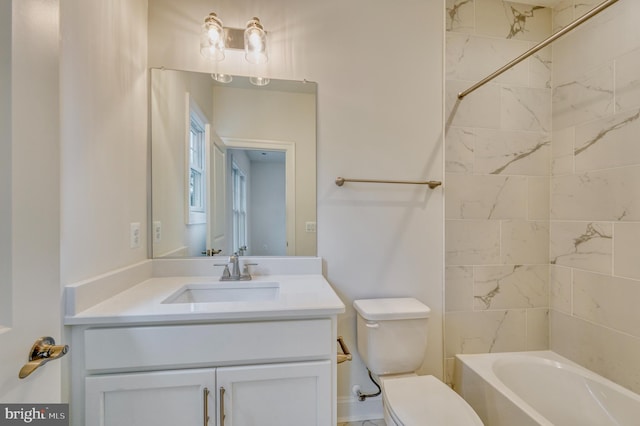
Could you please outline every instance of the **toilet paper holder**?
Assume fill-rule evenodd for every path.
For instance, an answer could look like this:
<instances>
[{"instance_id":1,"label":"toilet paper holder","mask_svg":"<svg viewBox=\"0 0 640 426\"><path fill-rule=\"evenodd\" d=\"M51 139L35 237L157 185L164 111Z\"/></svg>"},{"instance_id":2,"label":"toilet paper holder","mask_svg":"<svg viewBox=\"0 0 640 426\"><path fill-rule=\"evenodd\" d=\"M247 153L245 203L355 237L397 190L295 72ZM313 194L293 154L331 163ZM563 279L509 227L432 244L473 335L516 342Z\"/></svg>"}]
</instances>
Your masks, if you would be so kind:
<instances>
[{"instance_id":1,"label":"toilet paper holder","mask_svg":"<svg viewBox=\"0 0 640 426\"><path fill-rule=\"evenodd\" d=\"M351 361L352 359L352 355L344 341L342 336L337 337L337 341L339 345L342 352L337 354L337 362L338 364L342 363L346 361Z\"/></svg>"}]
</instances>

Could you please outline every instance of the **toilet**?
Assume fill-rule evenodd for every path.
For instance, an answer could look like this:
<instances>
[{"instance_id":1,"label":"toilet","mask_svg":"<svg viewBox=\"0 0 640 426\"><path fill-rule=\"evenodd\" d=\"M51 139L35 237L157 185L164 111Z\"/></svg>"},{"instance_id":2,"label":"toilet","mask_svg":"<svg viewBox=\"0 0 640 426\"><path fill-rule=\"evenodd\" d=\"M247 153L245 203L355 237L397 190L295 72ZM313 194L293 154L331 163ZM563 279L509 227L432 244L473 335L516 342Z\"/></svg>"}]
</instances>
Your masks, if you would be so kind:
<instances>
[{"instance_id":1,"label":"toilet","mask_svg":"<svg viewBox=\"0 0 640 426\"><path fill-rule=\"evenodd\" d=\"M427 324L430 313L430 308L414 298L357 299L353 305L357 312L357 347L360 355L370 372L378 377L382 390L384 417L387 426L453 426L484 425L479 417L460 395L456 393L448 386L434 376L418 376L415 372L422 364L427 344Z\"/></svg>"}]
</instances>

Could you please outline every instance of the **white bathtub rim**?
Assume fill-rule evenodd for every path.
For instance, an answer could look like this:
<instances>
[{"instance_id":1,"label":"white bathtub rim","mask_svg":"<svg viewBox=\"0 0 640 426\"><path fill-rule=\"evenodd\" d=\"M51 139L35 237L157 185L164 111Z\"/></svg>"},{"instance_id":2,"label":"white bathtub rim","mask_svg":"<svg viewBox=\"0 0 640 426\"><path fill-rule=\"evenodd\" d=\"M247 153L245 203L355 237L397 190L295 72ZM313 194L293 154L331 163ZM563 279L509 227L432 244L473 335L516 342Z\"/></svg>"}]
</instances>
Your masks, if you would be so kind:
<instances>
[{"instance_id":1,"label":"white bathtub rim","mask_svg":"<svg viewBox=\"0 0 640 426\"><path fill-rule=\"evenodd\" d=\"M542 426L555 426L508 387L495 375L492 366L496 358L507 356L525 356L520 352L505 352L503 353L475 354L457 354L456 357L467 367L489 384L494 390L505 397L513 404L517 406L527 413L527 415L533 419ZM545 357L546 354L535 351L537 353L525 352L530 356ZM551 351L541 351L545 353Z\"/></svg>"},{"instance_id":2,"label":"white bathtub rim","mask_svg":"<svg viewBox=\"0 0 640 426\"><path fill-rule=\"evenodd\" d=\"M549 350L543 351L509 352L481 354L457 354L456 357L468 368L481 377L497 391L514 404L526 411L528 415L543 426L554 426L553 424L507 386L495 373L493 369L493 364L497 359L504 358L516 359L519 358L530 359L531 357L538 358L554 363L560 363L566 369L580 374L589 379L611 388L636 401L640 401L640 395L637 394L560 355Z\"/></svg>"}]
</instances>

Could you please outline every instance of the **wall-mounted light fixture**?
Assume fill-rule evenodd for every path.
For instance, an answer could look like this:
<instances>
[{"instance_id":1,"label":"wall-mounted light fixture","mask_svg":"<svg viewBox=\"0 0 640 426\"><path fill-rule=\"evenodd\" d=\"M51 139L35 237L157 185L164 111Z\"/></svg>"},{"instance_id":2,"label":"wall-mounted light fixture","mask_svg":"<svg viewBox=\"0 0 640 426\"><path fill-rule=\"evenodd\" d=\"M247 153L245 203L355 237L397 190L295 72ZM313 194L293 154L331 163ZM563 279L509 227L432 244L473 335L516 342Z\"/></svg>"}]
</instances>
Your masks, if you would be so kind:
<instances>
[{"instance_id":1,"label":"wall-mounted light fixture","mask_svg":"<svg viewBox=\"0 0 640 426\"><path fill-rule=\"evenodd\" d=\"M213 11L204 19L204 23L201 30L200 43L200 51L203 56L210 59L219 60L223 60L225 56L225 37L222 22Z\"/></svg>"},{"instance_id":2,"label":"wall-mounted light fixture","mask_svg":"<svg viewBox=\"0 0 640 426\"><path fill-rule=\"evenodd\" d=\"M245 57L248 62L255 64L262 64L267 62L268 58L266 50L266 33L258 17L254 17L247 22L246 28L244 31L244 43Z\"/></svg>"},{"instance_id":3,"label":"wall-mounted light fixture","mask_svg":"<svg viewBox=\"0 0 640 426\"><path fill-rule=\"evenodd\" d=\"M258 17L254 17L248 21L244 29L224 27L220 18L212 11L204 20L201 31L200 40L200 52L204 57L218 61L225 59L225 49L245 50L245 59L252 64L265 64L268 60L266 33ZM255 81L255 85L265 85L269 83L269 79L262 77L252 77ZM211 75L216 81L227 82L222 80L227 76L215 73Z\"/></svg>"}]
</instances>

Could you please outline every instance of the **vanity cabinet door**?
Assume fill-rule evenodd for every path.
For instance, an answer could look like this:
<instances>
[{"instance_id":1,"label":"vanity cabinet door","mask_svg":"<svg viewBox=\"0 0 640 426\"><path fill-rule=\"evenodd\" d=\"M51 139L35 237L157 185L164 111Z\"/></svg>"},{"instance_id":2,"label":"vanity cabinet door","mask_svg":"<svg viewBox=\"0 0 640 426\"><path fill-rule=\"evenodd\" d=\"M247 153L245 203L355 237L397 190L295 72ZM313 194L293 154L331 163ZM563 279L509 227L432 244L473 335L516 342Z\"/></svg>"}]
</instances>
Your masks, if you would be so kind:
<instances>
[{"instance_id":1,"label":"vanity cabinet door","mask_svg":"<svg viewBox=\"0 0 640 426\"><path fill-rule=\"evenodd\" d=\"M331 426L332 395L330 382L331 372L330 361L296 363L220 368L216 371L218 406L217 426L264 426L268 425L289 426Z\"/></svg>"},{"instance_id":2,"label":"vanity cabinet door","mask_svg":"<svg viewBox=\"0 0 640 426\"><path fill-rule=\"evenodd\" d=\"M90 426L190 426L215 425L215 369L199 369L195 370L177 370L156 372L92 376L86 378L85 425ZM208 414L209 422L204 420Z\"/></svg>"}]
</instances>

